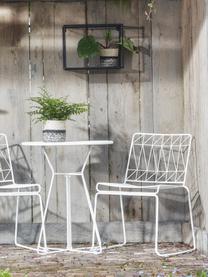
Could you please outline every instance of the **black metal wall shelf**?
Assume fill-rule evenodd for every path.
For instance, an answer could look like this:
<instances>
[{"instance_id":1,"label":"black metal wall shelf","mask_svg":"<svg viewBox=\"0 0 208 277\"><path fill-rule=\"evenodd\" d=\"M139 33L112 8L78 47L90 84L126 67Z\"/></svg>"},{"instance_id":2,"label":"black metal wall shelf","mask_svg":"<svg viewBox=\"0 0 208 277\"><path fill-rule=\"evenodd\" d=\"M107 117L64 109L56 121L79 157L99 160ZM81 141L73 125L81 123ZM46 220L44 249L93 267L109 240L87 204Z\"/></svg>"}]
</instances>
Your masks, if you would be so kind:
<instances>
[{"instance_id":1,"label":"black metal wall shelf","mask_svg":"<svg viewBox=\"0 0 208 277\"><path fill-rule=\"evenodd\" d=\"M77 71L88 70L96 71L97 70L109 70L119 69L123 68L123 49L119 44L118 49L118 57L116 61L116 64L108 66L101 64L100 57L96 57L88 59L83 59L78 56L77 51L77 46L79 41L82 37L90 34L94 36L98 41L102 41L104 37L105 30L111 30L113 36L116 41L122 42L123 38L123 24L79 24L75 25L63 25L63 66L65 70Z\"/></svg>"}]
</instances>

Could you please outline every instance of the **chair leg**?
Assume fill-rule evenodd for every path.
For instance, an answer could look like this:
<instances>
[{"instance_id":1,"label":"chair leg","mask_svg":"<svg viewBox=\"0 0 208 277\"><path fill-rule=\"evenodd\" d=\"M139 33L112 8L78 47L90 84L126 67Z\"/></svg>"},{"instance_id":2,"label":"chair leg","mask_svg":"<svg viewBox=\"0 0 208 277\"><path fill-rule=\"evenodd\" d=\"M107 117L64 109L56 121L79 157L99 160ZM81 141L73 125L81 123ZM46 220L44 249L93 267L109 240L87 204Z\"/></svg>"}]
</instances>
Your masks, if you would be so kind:
<instances>
[{"instance_id":1,"label":"chair leg","mask_svg":"<svg viewBox=\"0 0 208 277\"><path fill-rule=\"evenodd\" d=\"M15 225L15 236L14 241L16 246L19 247L24 248L30 250L37 251L35 252L39 253L39 244L38 242L38 247L36 248L24 245L20 243L18 243L18 228L19 212L19 200L20 196L17 196L16 206L16 210ZM41 198L39 194L37 196L39 197L39 201L41 204L40 203L41 218L43 221L43 210ZM44 241L44 246L46 246L45 227L43 231Z\"/></svg>"},{"instance_id":2,"label":"chair leg","mask_svg":"<svg viewBox=\"0 0 208 277\"><path fill-rule=\"evenodd\" d=\"M99 194L97 193L96 192L94 203L94 214L95 220L96 222L97 207L97 199ZM92 247L96 246L95 245L95 225L93 222L93 226L92 239ZM102 244L101 247L102 249Z\"/></svg>"},{"instance_id":3,"label":"chair leg","mask_svg":"<svg viewBox=\"0 0 208 277\"><path fill-rule=\"evenodd\" d=\"M86 180L85 182L84 174L82 174L82 181L85 193L86 198L87 200L88 206L90 213L93 225L93 230L96 235L98 243L98 251L97 249L96 254L98 254L102 253L102 248L100 236L97 225L96 218L95 213L94 215L94 210L93 210L91 202L89 193L87 187Z\"/></svg>"},{"instance_id":4,"label":"chair leg","mask_svg":"<svg viewBox=\"0 0 208 277\"><path fill-rule=\"evenodd\" d=\"M18 232L18 225L19 211L19 196L17 196L16 203L16 210L15 225L15 236L14 241L16 246L18 246L17 238Z\"/></svg>"},{"instance_id":5,"label":"chair leg","mask_svg":"<svg viewBox=\"0 0 208 277\"><path fill-rule=\"evenodd\" d=\"M123 197L122 195L118 196L120 197L120 204L121 212L122 222L123 236L123 243L119 245L121 245L121 246L126 244L127 240L126 241L126 236L125 221L124 213L123 204Z\"/></svg>"},{"instance_id":6,"label":"chair leg","mask_svg":"<svg viewBox=\"0 0 208 277\"><path fill-rule=\"evenodd\" d=\"M121 214L122 223L123 237L123 242L119 243L115 245L109 246L108 248L122 247L123 246L127 243L126 235L125 222L124 212L123 203L123 196L121 195L119 196L120 200L120 204Z\"/></svg>"},{"instance_id":7,"label":"chair leg","mask_svg":"<svg viewBox=\"0 0 208 277\"><path fill-rule=\"evenodd\" d=\"M47 251L47 243L46 238L45 223L44 217L43 206L41 196L42 195L38 194L40 209L41 215L41 227L39 236L37 250L38 248L38 253L43 253L39 251L40 247L42 235L43 233L44 252L45 251Z\"/></svg>"},{"instance_id":8,"label":"chair leg","mask_svg":"<svg viewBox=\"0 0 208 277\"><path fill-rule=\"evenodd\" d=\"M188 199L189 211L190 219L192 234L193 247L192 250L193 252L196 248L196 241L194 229L193 219L192 208L191 201L190 192L188 188L189 187L184 186L185 190L186 190L188 195Z\"/></svg>"},{"instance_id":9,"label":"chair leg","mask_svg":"<svg viewBox=\"0 0 208 277\"><path fill-rule=\"evenodd\" d=\"M196 248L195 237L193 221L192 212L191 202L189 189L186 187L182 187L185 188L188 194L188 201L190 217L190 221L191 225L193 242L193 247L190 249L185 250L176 252L168 253L161 253L159 252L158 241L159 223L159 199L158 195L154 196L156 197L156 214L155 231L155 252L158 256L163 257L167 257L174 256L182 254L189 253L195 250Z\"/></svg>"},{"instance_id":10,"label":"chair leg","mask_svg":"<svg viewBox=\"0 0 208 277\"><path fill-rule=\"evenodd\" d=\"M107 247L108 249L111 248L120 247L126 244L126 238L125 221L123 205L123 199L122 195L118 196L120 197L120 203L121 213L122 223L123 237L123 241L124 242L120 243L110 246ZM94 206L94 210L95 220L96 218L97 207L98 195L100 195L100 193L96 193L95 197ZM94 247L95 241L95 229L93 224L92 242L92 247ZM101 248L104 249L105 247Z\"/></svg>"}]
</instances>

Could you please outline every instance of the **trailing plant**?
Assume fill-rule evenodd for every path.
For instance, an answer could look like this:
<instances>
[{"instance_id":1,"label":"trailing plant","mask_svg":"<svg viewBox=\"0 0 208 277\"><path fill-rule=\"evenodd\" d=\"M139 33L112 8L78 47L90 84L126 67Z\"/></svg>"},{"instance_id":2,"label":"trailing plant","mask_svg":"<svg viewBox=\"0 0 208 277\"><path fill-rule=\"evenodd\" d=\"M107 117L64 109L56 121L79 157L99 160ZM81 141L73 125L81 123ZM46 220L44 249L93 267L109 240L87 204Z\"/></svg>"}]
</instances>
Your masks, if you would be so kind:
<instances>
[{"instance_id":1,"label":"trailing plant","mask_svg":"<svg viewBox=\"0 0 208 277\"><path fill-rule=\"evenodd\" d=\"M77 52L79 57L82 58L89 58L100 55L100 50L103 49L116 48L120 45L124 48L132 53L137 53L139 48L135 46L133 42L130 38L124 37L122 42L113 40L112 31L108 29L105 33L104 38L104 44L98 41L97 41L95 37L91 35L87 35L80 39L78 43Z\"/></svg>"},{"instance_id":2,"label":"trailing plant","mask_svg":"<svg viewBox=\"0 0 208 277\"><path fill-rule=\"evenodd\" d=\"M70 120L72 115L77 115L87 111L88 109L88 105L84 103L68 103L66 97L56 98L51 96L45 88L41 88L40 96L35 97L31 97L29 100L35 104L31 106L32 111L28 113L36 118L36 122L40 121L55 120L60 120L64 121L66 120Z\"/></svg>"}]
</instances>

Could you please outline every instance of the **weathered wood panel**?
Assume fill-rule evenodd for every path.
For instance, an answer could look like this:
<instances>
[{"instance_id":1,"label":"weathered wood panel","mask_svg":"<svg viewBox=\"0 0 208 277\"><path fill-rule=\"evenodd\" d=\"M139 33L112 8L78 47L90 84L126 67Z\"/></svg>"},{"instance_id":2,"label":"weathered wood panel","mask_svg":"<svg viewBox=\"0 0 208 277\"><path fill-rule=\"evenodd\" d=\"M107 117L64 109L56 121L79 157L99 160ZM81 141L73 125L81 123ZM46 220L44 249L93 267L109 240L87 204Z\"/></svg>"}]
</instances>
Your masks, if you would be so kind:
<instances>
[{"instance_id":1,"label":"weathered wood panel","mask_svg":"<svg viewBox=\"0 0 208 277\"><path fill-rule=\"evenodd\" d=\"M110 149L109 157L110 171L110 180L114 182L123 182L127 162L127 158L132 134L141 130L140 121L140 102L139 72L133 73L123 72L116 72L113 74L108 74L108 97L109 131L110 137L114 140L114 144ZM112 1L107 1L107 21L114 23L122 23L128 26L139 26L139 10L138 1L131 1L130 5L127 13L123 7L118 8ZM141 200L137 197L133 198L125 197L124 204L127 218L132 219L134 218L141 219ZM118 220L120 217L120 204L119 197L112 196L110 199L110 220Z\"/></svg>"},{"instance_id":2,"label":"weathered wood panel","mask_svg":"<svg viewBox=\"0 0 208 277\"><path fill-rule=\"evenodd\" d=\"M29 88L28 75L29 62L28 39L28 28L27 24L28 20L28 5L23 3L19 4L0 4L0 9L1 13L0 20L0 84L1 82L0 91L1 98L0 131L2 133L7 133L12 152L14 168L18 170L16 177L16 181L23 182L30 180L30 172L27 171L23 160L22 159L21 150L17 144L24 140L28 140L30 135L29 122L29 118L26 114L28 107L27 101ZM9 222L14 219L15 211L15 198L4 198L2 197L0 201L0 222ZM30 199L24 197L21 202L21 215L22 219L27 219L31 220L31 211L26 208L30 203Z\"/></svg>"},{"instance_id":3,"label":"weathered wood panel","mask_svg":"<svg viewBox=\"0 0 208 277\"><path fill-rule=\"evenodd\" d=\"M89 83L88 92L90 108L89 112L90 134L90 139L109 139L108 126L108 89L107 76L106 72L97 74L96 72L88 72L88 78ZM109 151L109 147L105 146L93 148L93 151L90 162L91 162L90 167L91 193L92 201L96 192L96 182L109 182L109 160L108 155ZM97 24L106 22L106 1L101 1L93 0L87 2L87 23L95 23ZM99 198L97 214L97 221L109 221L109 196L105 196Z\"/></svg>"},{"instance_id":4,"label":"weathered wood panel","mask_svg":"<svg viewBox=\"0 0 208 277\"><path fill-rule=\"evenodd\" d=\"M56 96L68 96L70 102L86 103L88 102L87 83L87 78L86 74L70 73L66 71L63 71L62 58L62 26L65 24L81 24L85 23L85 4L79 2L70 4L70 9L68 9L68 4L65 3L55 4L54 11L55 16L54 33L55 38L54 41L55 48L54 55L54 65L52 65L54 74L54 87ZM81 180L81 178L71 178L72 188L72 218L73 222L82 222L89 221L89 212ZM78 170L78 168L84 160L87 149L85 148L75 148L65 149L67 148L57 149L57 167L58 171L68 172L70 168ZM79 116L73 117L76 121L68 121L66 127L68 131L67 136L69 140L88 140L88 114L86 113ZM65 180L62 178L62 183L57 179L57 209L59 217L64 217L66 213L65 190ZM88 182L88 169L86 169L86 178ZM48 59L48 68L51 68L50 62ZM50 74L48 77L50 83Z\"/></svg>"},{"instance_id":5,"label":"weathered wood panel","mask_svg":"<svg viewBox=\"0 0 208 277\"><path fill-rule=\"evenodd\" d=\"M206 213L208 200L207 193L207 158L208 154L207 143L207 127L207 107L208 103L207 90L207 81L208 67L207 69L208 58L207 54L208 42L207 36L208 32L208 15L207 11L208 5L208 1L198 1L194 0L190 1L183 0L182 19L182 32L183 60L184 88L184 100L185 106L184 119L185 131L193 134L195 138L194 156L195 160L193 164L197 170L189 175L189 181L188 185L191 189L193 200L195 224L201 228L205 227L208 231L208 217Z\"/></svg>"},{"instance_id":6,"label":"weathered wood panel","mask_svg":"<svg viewBox=\"0 0 208 277\"><path fill-rule=\"evenodd\" d=\"M48 88L51 94L58 96L68 96L71 102L83 102L88 103L86 75L80 75L63 71L62 60L62 26L65 24L85 23L85 7L83 3L71 3L68 11L68 4L64 3L57 4L51 3L42 4L41 2L32 4L31 9L31 16L32 20L31 25L32 32L31 37L31 45L37 41L39 41L39 66L41 66L36 74L40 74L38 80L34 83L32 78L33 89L37 92L39 87L43 85ZM66 209L65 195L65 182L64 178L56 178L53 189L51 199L49 206L49 211L48 222L64 221ZM84 157L86 149L79 150L71 148L68 154L66 148L48 149L55 169L64 172L70 171L68 160L70 155L70 163L75 169ZM72 180L72 192L73 198L72 206L75 207L76 212L73 213L73 220L83 221L87 219L89 213L86 207L86 200L82 190L82 186L79 180ZM81 140L88 139L88 123L87 114L78 117L79 127L76 122L67 122L67 127L68 131L67 135L69 139L77 139ZM46 179L45 183L46 187L45 195L47 195L51 174L45 161L44 165L39 163L39 174L42 174L42 168L45 168L45 175ZM41 136L41 124L36 128L37 136ZM38 54L36 48L34 48L33 58L37 58ZM76 18L72 15L77 14ZM79 202L79 208L76 207Z\"/></svg>"},{"instance_id":7,"label":"weathered wood panel","mask_svg":"<svg viewBox=\"0 0 208 277\"><path fill-rule=\"evenodd\" d=\"M41 4L35 3L31 3L30 10L30 50L29 48L30 54L30 92L31 96L37 96L40 90L40 87L44 87L44 50L47 45L45 46L46 31L53 26L49 23L52 16L52 12L51 5ZM43 154L40 148L31 147L31 163L33 170L34 177L37 183L41 184L42 190L42 194L43 202L45 203L47 185L49 180L46 180L46 162L44 159ZM42 131L41 133L42 123L34 123L33 118L31 118L31 122L30 126L31 132L31 140L37 141L42 140ZM33 204L33 222L40 222L38 202L34 200Z\"/></svg>"},{"instance_id":8,"label":"weathered wood panel","mask_svg":"<svg viewBox=\"0 0 208 277\"><path fill-rule=\"evenodd\" d=\"M144 14L146 0L133 0L128 10L116 7L113 1L102 1L92 0L87 3L81 2L54 2L31 1L30 9L26 4L9 4L9 8L19 6L12 18L21 18L21 24L10 25L9 46L13 41L19 30L23 38L17 45L15 52L9 55L12 48L4 48L6 56L1 54L0 74L3 104L2 109L12 110L12 106L21 107L12 113L4 114L0 117L0 127L12 137L16 143L25 140L41 140L42 131L42 124L35 125L26 114L29 105L24 99L38 94L39 87L44 85L56 96L69 96L69 100L73 102L89 102L90 106L89 113L77 117L77 122L67 121L68 139L114 139L114 145L109 147L102 147L95 149L86 173L87 178L90 182L90 188L92 199L95 193L95 184L99 181L123 181L131 137L134 132L145 131L183 132L183 102L180 37L180 1L160 0L152 23L146 21ZM64 71L62 67L62 25L67 24L86 23L121 23L125 25L137 27L144 26L145 46L151 45L153 39L153 56L133 56L132 61L127 57L128 66L123 70L112 73L83 73ZM65 219L66 208L64 179L56 179L49 208L48 223L63 223ZM35 181L40 183L43 187L42 195L44 200L47 194L50 178L50 174L40 150L31 148L29 157L33 170ZM78 223L91 221L80 181L72 179L72 191L73 221ZM69 160L75 169L81 162L86 150L79 148L66 153L65 149L49 150L56 169L69 170ZM151 220L153 215L152 203L146 202L142 204L141 199L125 198L126 220L138 219ZM98 217L99 221L114 221L120 218L119 199L114 197L104 197L100 202ZM33 221L39 222L39 209L34 199ZM8 42L7 32L1 32L0 37L1 42ZM134 39L140 40L139 28L137 33L134 29ZM31 22L31 33L28 33L28 16ZM21 121L21 130L13 125ZM163 14L168 14L168 23L166 20ZM23 15L21 8L26 7ZM133 34L129 29L127 34ZM17 63L13 67L14 59ZM24 147L25 152L30 150ZM22 89L22 93L16 92ZM12 96L10 101L9 92ZM143 71L140 70L142 64Z\"/></svg>"},{"instance_id":9,"label":"weathered wood panel","mask_svg":"<svg viewBox=\"0 0 208 277\"><path fill-rule=\"evenodd\" d=\"M152 54L153 76L153 101L154 105L153 109L154 121L154 131L164 133L183 133L183 89L182 70L181 47L181 15L179 11L181 11L181 1L179 0L173 1L159 0L156 14L153 15L152 28ZM161 213L161 220L173 219L178 220L182 220L184 217L184 208L183 193L181 189L173 192L166 200L167 192L161 195L160 209Z\"/></svg>"}]
</instances>

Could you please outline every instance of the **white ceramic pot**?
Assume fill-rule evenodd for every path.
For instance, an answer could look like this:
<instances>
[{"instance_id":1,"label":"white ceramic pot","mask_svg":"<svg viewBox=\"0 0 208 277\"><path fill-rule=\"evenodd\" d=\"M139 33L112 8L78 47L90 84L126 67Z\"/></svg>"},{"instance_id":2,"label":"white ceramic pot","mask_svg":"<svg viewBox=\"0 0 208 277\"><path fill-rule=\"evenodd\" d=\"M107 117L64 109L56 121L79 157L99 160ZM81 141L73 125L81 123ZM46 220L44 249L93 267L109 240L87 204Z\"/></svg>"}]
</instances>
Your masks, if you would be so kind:
<instances>
[{"instance_id":1,"label":"white ceramic pot","mask_svg":"<svg viewBox=\"0 0 208 277\"><path fill-rule=\"evenodd\" d=\"M66 132L65 121L57 120L49 120L45 122L43 128L43 140L47 142L58 142L65 141L66 136Z\"/></svg>"},{"instance_id":2,"label":"white ceramic pot","mask_svg":"<svg viewBox=\"0 0 208 277\"><path fill-rule=\"evenodd\" d=\"M103 57L118 57L119 50L118 49L118 48L104 48L100 50L100 56Z\"/></svg>"},{"instance_id":3,"label":"white ceramic pot","mask_svg":"<svg viewBox=\"0 0 208 277\"><path fill-rule=\"evenodd\" d=\"M114 67L118 66L118 56L119 52L118 48L109 48L105 49L101 49L100 52L100 65L103 67Z\"/></svg>"}]
</instances>

